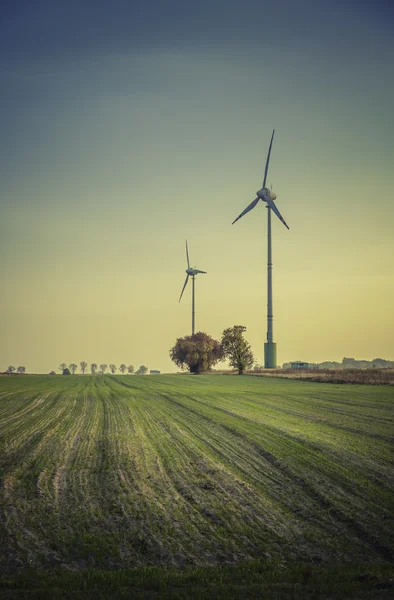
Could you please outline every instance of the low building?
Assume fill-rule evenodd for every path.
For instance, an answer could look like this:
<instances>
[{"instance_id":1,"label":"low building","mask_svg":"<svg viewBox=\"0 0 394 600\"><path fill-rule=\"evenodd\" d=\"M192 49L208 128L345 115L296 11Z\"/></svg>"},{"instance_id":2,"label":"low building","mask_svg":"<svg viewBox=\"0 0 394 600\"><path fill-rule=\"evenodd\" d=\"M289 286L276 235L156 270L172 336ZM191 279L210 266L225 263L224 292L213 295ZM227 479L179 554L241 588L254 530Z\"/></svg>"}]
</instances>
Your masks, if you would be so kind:
<instances>
[{"instance_id":1,"label":"low building","mask_svg":"<svg viewBox=\"0 0 394 600\"><path fill-rule=\"evenodd\" d=\"M150 370L150 374L152 375L155 374L159 374L161 373L160 370Z\"/></svg>"},{"instance_id":2,"label":"low building","mask_svg":"<svg viewBox=\"0 0 394 600\"><path fill-rule=\"evenodd\" d=\"M296 361L290 363L290 368L293 369L307 369L309 368L309 364L308 362Z\"/></svg>"}]
</instances>

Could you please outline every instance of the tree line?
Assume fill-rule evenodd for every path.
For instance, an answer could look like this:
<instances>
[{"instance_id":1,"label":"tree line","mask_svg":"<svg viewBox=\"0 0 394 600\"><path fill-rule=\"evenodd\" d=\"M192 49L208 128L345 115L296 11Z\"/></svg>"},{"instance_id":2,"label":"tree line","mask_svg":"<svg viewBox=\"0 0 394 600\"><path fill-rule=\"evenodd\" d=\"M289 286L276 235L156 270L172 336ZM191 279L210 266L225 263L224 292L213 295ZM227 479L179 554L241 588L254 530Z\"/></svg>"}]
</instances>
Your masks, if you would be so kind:
<instances>
[{"instance_id":1,"label":"tree line","mask_svg":"<svg viewBox=\"0 0 394 600\"><path fill-rule=\"evenodd\" d=\"M243 374L245 370L251 369L254 362L254 356L250 345L244 337L246 326L236 325L223 331L220 341L214 339L206 333L199 332L193 335L177 339L175 344L170 351L170 356L173 362L182 369L188 368L191 373L199 373L209 370L220 361L227 359L231 367L237 370L239 374ZM119 368L114 364L104 364L90 363L90 371L92 375L99 373L104 375L108 368L113 375ZM79 367L73 362L68 367L66 363L61 363L58 368L63 375L74 375ZM134 374L134 365L120 364L119 370L123 375L127 370L128 374ZM135 373L137 375L143 375L147 373L148 369L145 365L141 365ZM88 368L88 363L82 360L79 365L81 373L85 374ZM50 375L56 375L55 371L51 371Z\"/></svg>"},{"instance_id":2,"label":"tree line","mask_svg":"<svg viewBox=\"0 0 394 600\"><path fill-rule=\"evenodd\" d=\"M84 374L89 369L91 374L99 373L103 375L106 373L107 369L114 375L118 369L123 374L130 374L143 375L147 373L148 369L145 365L141 365L135 372L134 366L131 364L127 366L123 363L118 367L114 364L104 364L90 363L90 367L86 361L81 361L79 365L81 373ZM69 374L75 374L79 366L74 363L69 364L68 367L66 363L61 363L58 368L62 374L68 375ZM53 370L50 374L56 374Z\"/></svg>"},{"instance_id":3,"label":"tree line","mask_svg":"<svg viewBox=\"0 0 394 600\"><path fill-rule=\"evenodd\" d=\"M8 366L6 373L12 373L16 371L21 374L25 373L26 369L25 366L20 366L16 367L12 365Z\"/></svg>"},{"instance_id":4,"label":"tree line","mask_svg":"<svg viewBox=\"0 0 394 600\"><path fill-rule=\"evenodd\" d=\"M371 361L363 359L357 359L350 357L343 357L342 362L332 361L326 361L319 363L313 363L309 362L309 369L322 370L335 370L358 369L366 370L371 369L394 369L394 361L390 361L382 358L376 358ZM281 369L291 369L291 363L284 363Z\"/></svg>"}]
</instances>

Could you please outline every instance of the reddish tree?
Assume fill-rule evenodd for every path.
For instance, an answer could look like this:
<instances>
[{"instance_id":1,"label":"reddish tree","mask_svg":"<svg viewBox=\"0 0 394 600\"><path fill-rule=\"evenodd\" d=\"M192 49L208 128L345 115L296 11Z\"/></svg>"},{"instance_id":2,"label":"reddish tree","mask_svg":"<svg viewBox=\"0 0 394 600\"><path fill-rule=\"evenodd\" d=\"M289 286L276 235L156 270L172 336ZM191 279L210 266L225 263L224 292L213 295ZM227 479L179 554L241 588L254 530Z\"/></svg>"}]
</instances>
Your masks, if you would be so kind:
<instances>
[{"instance_id":1,"label":"reddish tree","mask_svg":"<svg viewBox=\"0 0 394 600\"><path fill-rule=\"evenodd\" d=\"M220 361L223 355L223 351L219 342L204 332L199 332L191 336L186 336L182 338L178 338L174 346L170 351L170 357L175 364L181 368L189 368L191 373L199 373L203 371L207 371L218 362Z\"/></svg>"}]
</instances>

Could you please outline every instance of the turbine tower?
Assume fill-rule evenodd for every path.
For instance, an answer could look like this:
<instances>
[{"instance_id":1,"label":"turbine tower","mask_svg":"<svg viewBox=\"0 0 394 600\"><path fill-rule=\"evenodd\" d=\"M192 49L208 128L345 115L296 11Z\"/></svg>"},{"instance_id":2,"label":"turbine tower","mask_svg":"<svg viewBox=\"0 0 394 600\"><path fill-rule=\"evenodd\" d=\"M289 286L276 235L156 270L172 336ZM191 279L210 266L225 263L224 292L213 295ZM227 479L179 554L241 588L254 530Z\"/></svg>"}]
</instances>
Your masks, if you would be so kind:
<instances>
[{"instance_id":1,"label":"turbine tower","mask_svg":"<svg viewBox=\"0 0 394 600\"><path fill-rule=\"evenodd\" d=\"M268 152L265 168L263 186L256 194L257 198L249 204L247 208L234 220L233 224L256 206L260 200L266 203L267 213L267 235L268 239L267 256L267 340L264 345L264 368L276 368L276 344L273 340L273 313L272 290L272 245L271 240L272 236L271 231L271 212L272 210L285 226L290 229L280 213L275 204L276 194L266 187L266 183L270 158L271 151L275 130L273 130Z\"/></svg>"},{"instance_id":2,"label":"turbine tower","mask_svg":"<svg viewBox=\"0 0 394 600\"><path fill-rule=\"evenodd\" d=\"M187 267L186 271L187 275L185 282L183 286L179 301L180 302L190 276L191 276L192 280L192 336L195 332L195 278L197 274L206 274L206 272L190 267L189 255L188 250L188 244L186 239L186 249Z\"/></svg>"}]
</instances>

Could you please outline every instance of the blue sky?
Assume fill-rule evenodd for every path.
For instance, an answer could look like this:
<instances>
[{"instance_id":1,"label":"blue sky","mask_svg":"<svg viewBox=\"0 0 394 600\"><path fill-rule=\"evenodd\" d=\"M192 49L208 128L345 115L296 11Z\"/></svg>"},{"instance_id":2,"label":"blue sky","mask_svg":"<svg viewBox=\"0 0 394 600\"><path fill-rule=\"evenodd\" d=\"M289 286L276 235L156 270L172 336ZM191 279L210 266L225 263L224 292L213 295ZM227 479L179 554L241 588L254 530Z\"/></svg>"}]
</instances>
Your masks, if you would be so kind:
<instances>
[{"instance_id":1,"label":"blue sky","mask_svg":"<svg viewBox=\"0 0 394 600\"><path fill-rule=\"evenodd\" d=\"M197 327L218 338L225 327L244 323L258 362L262 361L266 327L265 267L266 223L262 204L231 228L231 223L260 188L270 133L277 129L269 175L278 196L277 204L291 229L274 222L274 313L278 360L340 360L343 355L369 358L394 356L392 336L394 288L393 271L393 133L393 9L389 2L90 2L11 2L3 11L0 26L0 110L1 238L3 296L0 326L5 343L0 355L0 370L14 363L26 364L28 370L51 370L60 362L133 362L164 370L172 369L167 352L177 337L190 332L190 297L176 304L184 279L184 239L189 238L192 262L209 273L197 281Z\"/></svg>"}]
</instances>

